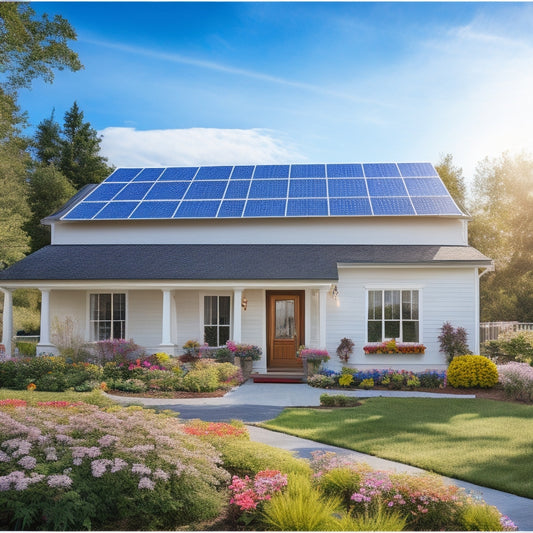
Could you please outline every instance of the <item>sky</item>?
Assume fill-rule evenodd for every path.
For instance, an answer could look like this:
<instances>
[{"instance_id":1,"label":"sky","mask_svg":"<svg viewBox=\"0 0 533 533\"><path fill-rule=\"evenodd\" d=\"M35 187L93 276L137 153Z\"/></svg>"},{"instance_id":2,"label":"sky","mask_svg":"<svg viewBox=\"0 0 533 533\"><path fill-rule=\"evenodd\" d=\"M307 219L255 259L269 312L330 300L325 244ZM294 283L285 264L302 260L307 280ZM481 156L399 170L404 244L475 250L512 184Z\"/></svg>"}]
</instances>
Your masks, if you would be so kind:
<instances>
[{"instance_id":1,"label":"sky","mask_svg":"<svg viewBox=\"0 0 533 533\"><path fill-rule=\"evenodd\" d=\"M123 2L31 2L36 13L61 14L77 31L77 41L71 44L85 66L81 72L58 71L52 85L36 80L31 89L20 92L19 106L28 112L31 129L54 112L59 123L75 100L102 139L101 151L114 166L166 166L226 164L396 162L428 161L435 164L449 152L469 183L482 158L533 150L533 2L486 2L337 2Z\"/></svg>"}]
</instances>

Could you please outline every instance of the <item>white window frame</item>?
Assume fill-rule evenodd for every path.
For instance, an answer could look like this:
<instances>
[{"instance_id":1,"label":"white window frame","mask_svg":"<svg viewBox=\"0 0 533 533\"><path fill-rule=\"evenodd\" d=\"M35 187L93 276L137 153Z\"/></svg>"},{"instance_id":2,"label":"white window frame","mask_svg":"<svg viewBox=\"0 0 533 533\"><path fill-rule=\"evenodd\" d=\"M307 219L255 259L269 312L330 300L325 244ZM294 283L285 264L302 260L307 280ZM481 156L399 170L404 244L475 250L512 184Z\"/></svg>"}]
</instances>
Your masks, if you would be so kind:
<instances>
[{"instance_id":1,"label":"white window frame","mask_svg":"<svg viewBox=\"0 0 533 533\"><path fill-rule=\"evenodd\" d=\"M118 294L124 295L125 299L124 338L129 339L128 326L129 322L128 301L128 291L122 291L96 290L98 291L87 291L86 296L86 338L92 343L101 342L97 339L93 338L93 323L96 322L91 319L91 295L109 294L113 295ZM111 327L111 338L106 340L114 340L113 333L113 327Z\"/></svg>"},{"instance_id":2,"label":"white window frame","mask_svg":"<svg viewBox=\"0 0 533 533\"><path fill-rule=\"evenodd\" d=\"M199 327L201 339L199 343L204 344L205 333L204 308L205 308L204 301L204 296L218 297L222 296L230 298L230 313L229 336L230 341L233 336L234 315L233 310L233 301L234 297L232 292L224 291L203 291L199 293Z\"/></svg>"},{"instance_id":3,"label":"white window frame","mask_svg":"<svg viewBox=\"0 0 533 533\"><path fill-rule=\"evenodd\" d=\"M399 342L403 342L403 324L401 298L401 291L418 291L418 340L412 342L423 343L423 287L419 286L396 284L381 284L379 285L370 285L365 287L365 318L364 329L365 343L377 343L391 340L391 338L385 336L385 319L383 314L381 319L382 325L382 341L368 341L369 309L369 291L382 291L382 309L383 307L384 291L400 291L400 336L397 340Z\"/></svg>"}]
</instances>

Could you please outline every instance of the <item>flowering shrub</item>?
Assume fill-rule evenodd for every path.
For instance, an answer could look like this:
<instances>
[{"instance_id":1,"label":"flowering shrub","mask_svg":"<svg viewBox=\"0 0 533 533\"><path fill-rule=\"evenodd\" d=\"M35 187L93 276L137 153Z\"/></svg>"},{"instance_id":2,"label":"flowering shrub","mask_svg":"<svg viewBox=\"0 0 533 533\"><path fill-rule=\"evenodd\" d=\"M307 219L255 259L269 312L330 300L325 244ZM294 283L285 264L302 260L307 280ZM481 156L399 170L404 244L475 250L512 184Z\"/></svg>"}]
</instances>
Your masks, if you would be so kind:
<instances>
[{"instance_id":1,"label":"flowering shrub","mask_svg":"<svg viewBox=\"0 0 533 533\"><path fill-rule=\"evenodd\" d=\"M62 401L39 407L0 408L0 504L2 524L9 529L80 530L87 529L170 529L217 517L223 503L222 486L229 481L229 474L219 466L219 455L210 444L184 432L178 419L172 416L138 408L115 408L104 410L85 404L64 406Z\"/></svg>"},{"instance_id":2,"label":"flowering shrub","mask_svg":"<svg viewBox=\"0 0 533 533\"><path fill-rule=\"evenodd\" d=\"M368 379L363 379L359 385L360 388L365 389L370 389L374 387L375 385L374 380L371 378L366 378Z\"/></svg>"},{"instance_id":3,"label":"flowering shrub","mask_svg":"<svg viewBox=\"0 0 533 533\"><path fill-rule=\"evenodd\" d=\"M351 385L353 381L353 376L352 374L344 373L339 376L338 382L340 386L347 387Z\"/></svg>"},{"instance_id":4,"label":"flowering shrub","mask_svg":"<svg viewBox=\"0 0 533 533\"><path fill-rule=\"evenodd\" d=\"M516 362L511 362L504 365L498 365L497 368L499 377L499 381L508 397L517 400L529 402L533 401L533 368L529 364Z\"/></svg>"},{"instance_id":5,"label":"flowering shrub","mask_svg":"<svg viewBox=\"0 0 533 533\"><path fill-rule=\"evenodd\" d=\"M372 470L365 465L359 465L332 452L313 452L310 464L314 472L315 481L321 489L329 490L333 481L339 488L351 487L353 492L350 498L351 503L350 512L356 515L361 515L371 512L375 513L381 508L396 510L408 520L406 529L418 531L439 530L462 530L471 529L472 520L464 511L473 504L483 506L480 510L487 515L498 514L500 524L495 529L515 531L516 527L507 517L503 516L494 508L488 506L479 500L475 500L462 489L453 485L446 485L441 477L431 474L423 474L415 475ZM350 476L346 473L341 476L342 471L352 471L355 475ZM331 481L328 474L338 472ZM476 523L483 523L479 516Z\"/></svg>"},{"instance_id":6,"label":"flowering shrub","mask_svg":"<svg viewBox=\"0 0 533 533\"><path fill-rule=\"evenodd\" d=\"M307 378L307 384L312 387L321 388L330 388L334 386L336 382L334 378L330 376L324 375L319 373L314 375Z\"/></svg>"},{"instance_id":7,"label":"flowering shrub","mask_svg":"<svg viewBox=\"0 0 533 533\"><path fill-rule=\"evenodd\" d=\"M424 354L426 348L423 344L415 343L399 343L394 339L380 343L366 345L363 349L366 354L394 354L398 353L405 354Z\"/></svg>"},{"instance_id":8,"label":"flowering shrub","mask_svg":"<svg viewBox=\"0 0 533 533\"><path fill-rule=\"evenodd\" d=\"M255 361L260 359L262 354L262 350L259 346L247 344L237 344L233 341L229 340L226 344L226 346L233 355L234 357L238 357L242 359L247 359Z\"/></svg>"},{"instance_id":9,"label":"flowering shrub","mask_svg":"<svg viewBox=\"0 0 533 533\"><path fill-rule=\"evenodd\" d=\"M114 339L112 340L108 340L100 341L91 346L91 352L94 362L101 365L108 361L125 362L144 356L144 349L138 345L133 340L119 339Z\"/></svg>"},{"instance_id":10,"label":"flowering shrub","mask_svg":"<svg viewBox=\"0 0 533 533\"><path fill-rule=\"evenodd\" d=\"M258 472L252 480L246 475L243 480L237 476L233 476L229 490L233 493L229 503L236 505L240 511L247 512L256 510L259 503L268 500L277 492L280 492L287 484L287 476L276 470L266 470Z\"/></svg>"},{"instance_id":11,"label":"flowering shrub","mask_svg":"<svg viewBox=\"0 0 533 533\"><path fill-rule=\"evenodd\" d=\"M455 357L450 364L448 368L447 377L449 384L454 387L473 387L488 388L492 387L498 383L498 373L497 366L492 361L485 357L480 355L464 355Z\"/></svg>"},{"instance_id":12,"label":"flowering shrub","mask_svg":"<svg viewBox=\"0 0 533 533\"><path fill-rule=\"evenodd\" d=\"M303 360L314 361L328 361L330 358L328 351L326 350L310 348L306 348L305 346L301 346L297 352L297 356Z\"/></svg>"}]
</instances>

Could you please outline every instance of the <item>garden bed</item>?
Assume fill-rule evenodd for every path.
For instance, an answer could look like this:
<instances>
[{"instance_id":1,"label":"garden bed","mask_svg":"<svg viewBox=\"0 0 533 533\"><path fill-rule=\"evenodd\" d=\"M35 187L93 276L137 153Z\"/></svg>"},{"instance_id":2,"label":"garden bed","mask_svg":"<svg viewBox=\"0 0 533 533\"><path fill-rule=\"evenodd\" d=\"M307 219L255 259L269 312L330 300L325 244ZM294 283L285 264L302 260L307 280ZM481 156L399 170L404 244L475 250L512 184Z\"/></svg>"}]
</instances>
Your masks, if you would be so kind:
<instances>
[{"instance_id":1,"label":"garden bed","mask_svg":"<svg viewBox=\"0 0 533 533\"><path fill-rule=\"evenodd\" d=\"M161 391L149 391L138 393L127 392L114 390L109 390L108 394L112 396L147 398L176 399L208 398L222 397L229 391L225 390L218 390L210 392L199 392L177 391L169 391L165 392Z\"/></svg>"}]
</instances>

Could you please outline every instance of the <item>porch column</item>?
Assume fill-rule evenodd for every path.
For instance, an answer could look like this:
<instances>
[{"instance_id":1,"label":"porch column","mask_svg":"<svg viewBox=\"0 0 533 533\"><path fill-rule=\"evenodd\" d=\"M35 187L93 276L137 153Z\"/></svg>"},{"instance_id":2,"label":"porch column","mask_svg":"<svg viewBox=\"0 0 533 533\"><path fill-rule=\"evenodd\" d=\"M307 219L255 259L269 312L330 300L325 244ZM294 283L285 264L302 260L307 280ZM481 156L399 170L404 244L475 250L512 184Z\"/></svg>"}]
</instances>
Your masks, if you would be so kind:
<instances>
[{"instance_id":1,"label":"porch column","mask_svg":"<svg viewBox=\"0 0 533 533\"><path fill-rule=\"evenodd\" d=\"M38 355L43 352L48 353L56 353L56 348L51 344L50 337L50 289L40 289L41 293L41 310L40 333L40 339L37 348L37 353Z\"/></svg>"},{"instance_id":2,"label":"porch column","mask_svg":"<svg viewBox=\"0 0 533 533\"><path fill-rule=\"evenodd\" d=\"M173 348L173 345L171 337L171 318L172 314L171 307L171 290L165 289L161 292L163 292L162 324L161 347Z\"/></svg>"},{"instance_id":3,"label":"porch column","mask_svg":"<svg viewBox=\"0 0 533 533\"><path fill-rule=\"evenodd\" d=\"M241 288L234 288L233 293L234 294L233 301L233 338L234 342L239 343L242 341L242 314L241 305L243 289Z\"/></svg>"},{"instance_id":4,"label":"porch column","mask_svg":"<svg viewBox=\"0 0 533 533\"><path fill-rule=\"evenodd\" d=\"M4 295L3 314L3 322L2 343L5 348L5 352L8 357L10 357L12 353L12 345L13 323L13 315L12 294L10 290L5 289L1 289Z\"/></svg>"},{"instance_id":5,"label":"porch column","mask_svg":"<svg viewBox=\"0 0 533 533\"><path fill-rule=\"evenodd\" d=\"M319 348L326 348L326 317L327 303L327 299L329 288L320 288L319 291Z\"/></svg>"}]
</instances>

